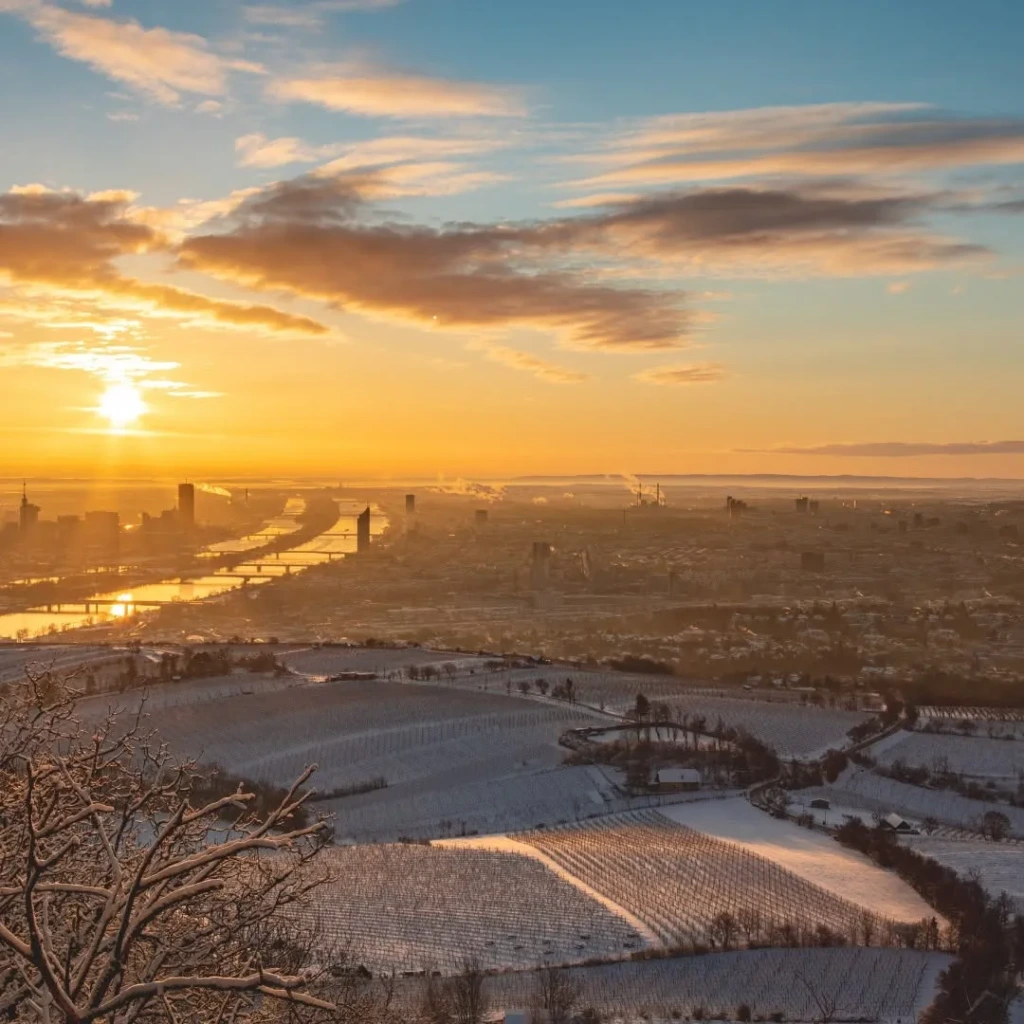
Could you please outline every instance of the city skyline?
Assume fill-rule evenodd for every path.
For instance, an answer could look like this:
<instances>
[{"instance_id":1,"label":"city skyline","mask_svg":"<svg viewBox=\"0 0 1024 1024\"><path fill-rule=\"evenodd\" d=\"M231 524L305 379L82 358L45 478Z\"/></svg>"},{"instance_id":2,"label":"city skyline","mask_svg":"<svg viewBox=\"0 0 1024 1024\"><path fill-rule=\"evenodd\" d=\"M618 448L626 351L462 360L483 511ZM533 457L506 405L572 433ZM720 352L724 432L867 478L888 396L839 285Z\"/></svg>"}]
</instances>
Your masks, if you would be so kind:
<instances>
[{"instance_id":1,"label":"city skyline","mask_svg":"<svg viewBox=\"0 0 1024 1024\"><path fill-rule=\"evenodd\" d=\"M9 476L240 476L256 474L438 477L637 472L1024 478L1024 425L1016 388L1024 261L1024 90L1014 42L1024 34L1024 11L1008 2L885 5L683 4L485 4L456 0L321 0L283 5L132 0L0 0L0 101L7 137L0 190L0 362L7 385L0 425Z\"/></svg>"}]
</instances>

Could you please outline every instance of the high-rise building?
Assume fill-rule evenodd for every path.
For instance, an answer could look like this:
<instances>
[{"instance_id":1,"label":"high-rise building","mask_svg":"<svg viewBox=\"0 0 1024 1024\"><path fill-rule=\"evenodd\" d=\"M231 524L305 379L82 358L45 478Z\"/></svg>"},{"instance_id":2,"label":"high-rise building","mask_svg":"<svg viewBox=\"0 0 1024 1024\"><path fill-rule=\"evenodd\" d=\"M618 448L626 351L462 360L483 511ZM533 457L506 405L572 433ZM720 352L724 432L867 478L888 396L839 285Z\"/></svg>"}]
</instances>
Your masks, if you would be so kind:
<instances>
[{"instance_id":1,"label":"high-rise building","mask_svg":"<svg viewBox=\"0 0 1024 1024\"><path fill-rule=\"evenodd\" d=\"M27 484L23 482L23 494L19 510L19 534L24 537L31 533L38 524L41 507L29 502L27 498Z\"/></svg>"},{"instance_id":2,"label":"high-rise building","mask_svg":"<svg viewBox=\"0 0 1024 1024\"><path fill-rule=\"evenodd\" d=\"M183 530L192 530L195 525L195 486L190 483L180 483L178 487L178 517L180 525Z\"/></svg>"},{"instance_id":3,"label":"high-rise building","mask_svg":"<svg viewBox=\"0 0 1024 1024\"><path fill-rule=\"evenodd\" d=\"M405 512L407 516L411 516L415 514L416 508L416 498L415 494L405 494Z\"/></svg>"},{"instance_id":4,"label":"high-rise building","mask_svg":"<svg viewBox=\"0 0 1024 1024\"><path fill-rule=\"evenodd\" d=\"M475 511L475 522L476 526L483 527L487 525L489 516L488 510L484 509L479 509Z\"/></svg>"},{"instance_id":5,"label":"high-rise building","mask_svg":"<svg viewBox=\"0 0 1024 1024\"><path fill-rule=\"evenodd\" d=\"M368 505L363 512L357 517L357 552L361 553L367 551L370 546L371 509Z\"/></svg>"},{"instance_id":6,"label":"high-rise building","mask_svg":"<svg viewBox=\"0 0 1024 1024\"><path fill-rule=\"evenodd\" d=\"M805 496L795 499L795 509L797 513L805 515L808 514L809 510L810 499Z\"/></svg>"}]
</instances>

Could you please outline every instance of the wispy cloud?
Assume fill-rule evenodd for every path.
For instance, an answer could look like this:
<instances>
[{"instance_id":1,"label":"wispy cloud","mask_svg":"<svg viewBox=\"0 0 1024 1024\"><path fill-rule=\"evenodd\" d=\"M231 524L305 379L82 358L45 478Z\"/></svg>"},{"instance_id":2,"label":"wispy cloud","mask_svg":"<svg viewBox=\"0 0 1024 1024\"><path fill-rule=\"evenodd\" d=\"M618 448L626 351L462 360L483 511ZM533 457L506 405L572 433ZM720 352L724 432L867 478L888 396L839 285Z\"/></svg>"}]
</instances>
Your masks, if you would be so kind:
<instances>
[{"instance_id":1,"label":"wispy cloud","mask_svg":"<svg viewBox=\"0 0 1024 1024\"><path fill-rule=\"evenodd\" d=\"M586 190L758 177L889 175L925 172L976 165L1014 164L1024 161L1024 119L953 117L922 104L888 103L837 103L663 116L642 120L617 130L574 158L581 165L604 168L571 183Z\"/></svg>"},{"instance_id":2,"label":"wispy cloud","mask_svg":"<svg viewBox=\"0 0 1024 1024\"><path fill-rule=\"evenodd\" d=\"M883 457L962 456L1013 454L1024 454L1024 440L1007 440L1001 441L943 442L938 443L920 442L887 442L837 443L806 447L782 447L771 449L755 449L743 450L759 453L844 457Z\"/></svg>"},{"instance_id":3,"label":"wispy cloud","mask_svg":"<svg viewBox=\"0 0 1024 1024\"><path fill-rule=\"evenodd\" d=\"M474 343L468 347L484 354L491 360L511 368L532 374L536 378L547 382L560 384L581 382L590 379L590 375L564 367L527 352L498 344L483 341Z\"/></svg>"},{"instance_id":4,"label":"wispy cloud","mask_svg":"<svg viewBox=\"0 0 1024 1024\"><path fill-rule=\"evenodd\" d=\"M303 102L362 116L404 118L487 117L522 117L528 112L521 90L484 83L443 79L367 66L343 66L324 69L313 76L283 77L271 81L266 88L267 98L288 103Z\"/></svg>"},{"instance_id":5,"label":"wispy cloud","mask_svg":"<svg viewBox=\"0 0 1024 1024\"><path fill-rule=\"evenodd\" d=\"M726 370L721 364L706 362L704 363L680 364L653 367L643 370L633 375L634 379L643 383L666 386L682 386L720 381L727 376Z\"/></svg>"},{"instance_id":6,"label":"wispy cloud","mask_svg":"<svg viewBox=\"0 0 1024 1024\"><path fill-rule=\"evenodd\" d=\"M140 390L158 391L169 396L187 398L216 397L218 393L200 391L185 381L169 378L165 375L180 369L180 362L152 358L144 347L117 343L54 341L7 346L0 351L0 367L27 366L46 369L85 373L108 385L129 383Z\"/></svg>"},{"instance_id":7,"label":"wispy cloud","mask_svg":"<svg viewBox=\"0 0 1024 1024\"><path fill-rule=\"evenodd\" d=\"M404 0L308 0L300 6L296 4L291 6L282 4L254 3L243 7L243 15L250 24L267 27L313 29L322 26L325 16L333 12L343 13L348 12L381 10L397 6Z\"/></svg>"},{"instance_id":8,"label":"wispy cloud","mask_svg":"<svg viewBox=\"0 0 1024 1024\"><path fill-rule=\"evenodd\" d=\"M119 81L161 104L172 105L179 102L182 93L219 96L225 93L227 74L231 69L258 73L262 68L249 62L228 59L212 51L206 39L193 34L169 30L161 27L145 28L133 19L115 19L89 13L72 11L43 0L0 0L0 10L15 14L29 23L43 40L64 56L84 63L115 81ZM91 3L92 7L110 6L103 3Z\"/></svg>"},{"instance_id":9,"label":"wispy cloud","mask_svg":"<svg viewBox=\"0 0 1024 1024\"><path fill-rule=\"evenodd\" d=\"M235 139L235 150L239 157L239 165L245 167L274 168L297 163L312 163L329 157L337 152L337 146L310 146L297 137L282 137L270 139L261 133L252 133Z\"/></svg>"},{"instance_id":10,"label":"wispy cloud","mask_svg":"<svg viewBox=\"0 0 1024 1024\"><path fill-rule=\"evenodd\" d=\"M368 175L364 183L364 195L379 199L426 195L452 195L508 180L508 175L482 167L463 159L454 160L447 157L485 153L501 147L501 143L490 139L472 139L387 136L361 142L311 145L296 137L268 138L259 132L237 138L235 144L240 166L269 169L300 163L312 163L328 160L313 173L320 178L360 172Z\"/></svg>"}]
</instances>

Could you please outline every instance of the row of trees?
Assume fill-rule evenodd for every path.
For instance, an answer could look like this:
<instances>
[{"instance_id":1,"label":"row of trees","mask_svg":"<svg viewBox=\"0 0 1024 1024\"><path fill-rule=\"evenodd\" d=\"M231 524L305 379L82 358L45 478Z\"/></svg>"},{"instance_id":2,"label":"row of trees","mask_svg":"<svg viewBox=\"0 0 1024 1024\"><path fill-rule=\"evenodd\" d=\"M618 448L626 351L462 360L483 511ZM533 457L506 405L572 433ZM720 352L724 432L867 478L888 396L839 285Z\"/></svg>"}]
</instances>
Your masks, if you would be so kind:
<instances>
[{"instance_id":1,"label":"row of trees","mask_svg":"<svg viewBox=\"0 0 1024 1024\"><path fill-rule=\"evenodd\" d=\"M479 1024L489 1017L490 1006L485 987L485 974L475 961L467 964L461 973L451 978L440 978L431 973L427 973L420 1001L419 1016L423 1024ZM531 1008L542 1013L549 1024L600 1024L600 1016L591 1008L580 1009L581 987L564 968L546 967L536 972Z\"/></svg>"},{"instance_id":2,"label":"row of trees","mask_svg":"<svg viewBox=\"0 0 1024 1024\"><path fill-rule=\"evenodd\" d=\"M1005 894L991 898L977 879L960 877L956 872L899 843L893 834L852 819L839 828L835 836L840 842L869 856L875 863L900 875L950 922L950 940L959 958L940 976L940 994L928 1013L927 1024L1005 1024L1008 1006L1017 994L1017 978L1024 969L1024 916L1013 912L1013 903Z\"/></svg>"}]
</instances>

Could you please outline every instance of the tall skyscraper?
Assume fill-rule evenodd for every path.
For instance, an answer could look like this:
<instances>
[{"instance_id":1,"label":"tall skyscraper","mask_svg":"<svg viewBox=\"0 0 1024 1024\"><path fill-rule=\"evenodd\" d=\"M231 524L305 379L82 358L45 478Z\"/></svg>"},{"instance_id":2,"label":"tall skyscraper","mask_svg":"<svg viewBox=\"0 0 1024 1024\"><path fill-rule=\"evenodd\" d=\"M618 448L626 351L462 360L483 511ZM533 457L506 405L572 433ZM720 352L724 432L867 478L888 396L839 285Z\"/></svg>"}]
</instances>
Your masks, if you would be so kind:
<instances>
[{"instance_id":1,"label":"tall skyscraper","mask_svg":"<svg viewBox=\"0 0 1024 1024\"><path fill-rule=\"evenodd\" d=\"M361 553L365 551L369 550L370 544L371 511L368 505L363 512L357 517L357 552Z\"/></svg>"},{"instance_id":2,"label":"tall skyscraper","mask_svg":"<svg viewBox=\"0 0 1024 1024\"><path fill-rule=\"evenodd\" d=\"M405 512L407 516L411 516L415 514L416 508L416 498L415 494L405 494Z\"/></svg>"},{"instance_id":3,"label":"tall skyscraper","mask_svg":"<svg viewBox=\"0 0 1024 1024\"><path fill-rule=\"evenodd\" d=\"M29 502L27 498L27 483L23 481L23 495L19 509L19 534L26 537L36 526L38 522L41 509L39 506Z\"/></svg>"},{"instance_id":4,"label":"tall skyscraper","mask_svg":"<svg viewBox=\"0 0 1024 1024\"><path fill-rule=\"evenodd\" d=\"M178 487L178 519L183 530L192 530L195 525L195 486L190 483L180 483Z\"/></svg>"},{"instance_id":5,"label":"tall skyscraper","mask_svg":"<svg viewBox=\"0 0 1024 1024\"><path fill-rule=\"evenodd\" d=\"M479 509L475 511L475 522L476 526L483 527L487 525L489 516L487 509Z\"/></svg>"}]
</instances>

